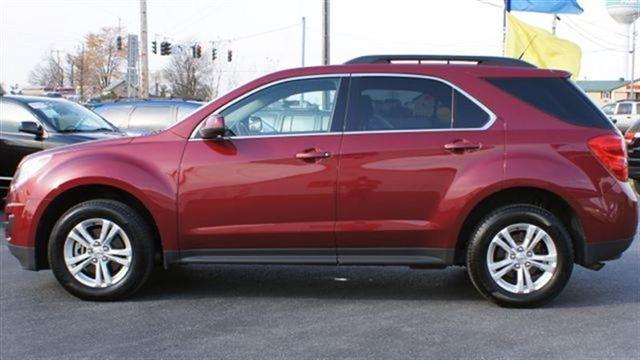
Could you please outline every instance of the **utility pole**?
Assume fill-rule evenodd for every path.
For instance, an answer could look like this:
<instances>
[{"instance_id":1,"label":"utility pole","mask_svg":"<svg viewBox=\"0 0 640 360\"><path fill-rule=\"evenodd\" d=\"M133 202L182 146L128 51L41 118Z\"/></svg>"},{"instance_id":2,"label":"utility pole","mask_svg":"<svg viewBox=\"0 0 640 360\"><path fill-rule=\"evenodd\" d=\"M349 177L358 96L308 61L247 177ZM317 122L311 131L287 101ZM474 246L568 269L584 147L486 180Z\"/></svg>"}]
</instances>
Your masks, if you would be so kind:
<instances>
[{"instance_id":1,"label":"utility pole","mask_svg":"<svg viewBox=\"0 0 640 360\"><path fill-rule=\"evenodd\" d=\"M302 34L301 53L301 66L304 67L305 65L305 49L306 43L305 45L306 39L306 18L302 16Z\"/></svg>"},{"instance_id":2,"label":"utility pole","mask_svg":"<svg viewBox=\"0 0 640 360\"><path fill-rule=\"evenodd\" d=\"M631 71L630 82L631 80L630 99L632 100L636 100L635 97L635 66L636 44L636 38L637 34L636 27L636 23L634 20L632 31L631 42L632 40L631 53Z\"/></svg>"},{"instance_id":3,"label":"utility pole","mask_svg":"<svg viewBox=\"0 0 640 360\"><path fill-rule=\"evenodd\" d=\"M149 97L149 75L148 60L147 25L147 7L146 0L140 0L140 23L141 27L140 31L141 45L141 65L140 63L141 71L140 97L144 99Z\"/></svg>"},{"instance_id":4,"label":"utility pole","mask_svg":"<svg viewBox=\"0 0 640 360\"><path fill-rule=\"evenodd\" d=\"M558 18L557 14L553 14L552 27L552 34L555 35L556 35L557 26L557 22Z\"/></svg>"},{"instance_id":5,"label":"utility pole","mask_svg":"<svg viewBox=\"0 0 640 360\"><path fill-rule=\"evenodd\" d=\"M327 66L330 62L330 0L323 0L323 24L322 28L323 36L323 55L322 64Z\"/></svg>"}]
</instances>

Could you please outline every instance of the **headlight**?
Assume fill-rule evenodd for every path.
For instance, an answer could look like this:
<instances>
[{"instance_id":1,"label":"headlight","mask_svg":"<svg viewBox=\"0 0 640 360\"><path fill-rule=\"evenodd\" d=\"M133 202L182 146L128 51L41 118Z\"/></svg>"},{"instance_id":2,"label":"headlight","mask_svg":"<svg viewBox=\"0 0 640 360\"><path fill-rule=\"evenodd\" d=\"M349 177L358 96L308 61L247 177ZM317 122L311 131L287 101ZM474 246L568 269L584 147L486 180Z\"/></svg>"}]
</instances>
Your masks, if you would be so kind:
<instances>
[{"instance_id":1,"label":"headlight","mask_svg":"<svg viewBox=\"0 0 640 360\"><path fill-rule=\"evenodd\" d=\"M18 168L13 179L12 184L13 187L17 187L37 174L51 159L51 155L42 155L27 160L22 163Z\"/></svg>"}]
</instances>

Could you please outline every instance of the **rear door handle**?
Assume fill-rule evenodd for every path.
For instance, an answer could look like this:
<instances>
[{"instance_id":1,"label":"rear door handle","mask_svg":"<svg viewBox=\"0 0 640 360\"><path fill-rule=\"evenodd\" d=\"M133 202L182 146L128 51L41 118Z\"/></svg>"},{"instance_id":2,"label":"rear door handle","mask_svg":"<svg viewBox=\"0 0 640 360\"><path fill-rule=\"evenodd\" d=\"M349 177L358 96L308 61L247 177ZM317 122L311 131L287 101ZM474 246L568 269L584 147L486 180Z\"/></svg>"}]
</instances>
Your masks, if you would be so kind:
<instances>
[{"instance_id":1,"label":"rear door handle","mask_svg":"<svg viewBox=\"0 0 640 360\"><path fill-rule=\"evenodd\" d=\"M322 151L315 149L308 149L304 151L296 154L296 159L297 159L308 162L316 162L322 159L330 158L332 156L331 152L326 151Z\"/></svg>"},{"instance_id":2,"label":"rear door handle","mask_svg":"<svg viewBox=\"0 0 640 360\"><path fill-rule=\"evenodd\" d=\"M455 153L460 153L469 152L481 149L481 143L474 143L464 140L458 140L444 145L445 150Z\"/></svg>"}]
</instances>

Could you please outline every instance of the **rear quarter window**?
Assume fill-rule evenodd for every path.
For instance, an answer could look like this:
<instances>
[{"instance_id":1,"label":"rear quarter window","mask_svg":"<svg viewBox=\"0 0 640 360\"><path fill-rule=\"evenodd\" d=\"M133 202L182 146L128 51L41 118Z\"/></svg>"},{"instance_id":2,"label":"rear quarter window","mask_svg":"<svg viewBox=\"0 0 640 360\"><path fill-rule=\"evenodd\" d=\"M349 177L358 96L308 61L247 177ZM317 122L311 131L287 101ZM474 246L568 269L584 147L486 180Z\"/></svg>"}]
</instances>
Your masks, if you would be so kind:
<instances>
[{"instance_id":1,"label":"rear quarter window","mask_svg":"<svg viewBox=\"0 0 640 360\"><path fill-rule=\"evenodd\" d=\"M614 129L613 125L588 97L567 79L563 78L488 78L486 81L524 102L560 120L574 125L594 128L609 129Z\"/></svg>"}]
</instances>

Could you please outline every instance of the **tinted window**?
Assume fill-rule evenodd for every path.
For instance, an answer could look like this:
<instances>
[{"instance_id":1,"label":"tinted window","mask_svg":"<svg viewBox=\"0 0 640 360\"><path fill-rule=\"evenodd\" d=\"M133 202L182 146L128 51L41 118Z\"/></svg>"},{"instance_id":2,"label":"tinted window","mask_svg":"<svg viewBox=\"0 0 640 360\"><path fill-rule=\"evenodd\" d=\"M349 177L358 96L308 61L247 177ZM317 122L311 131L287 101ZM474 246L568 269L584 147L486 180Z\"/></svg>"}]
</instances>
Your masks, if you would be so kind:
<instances>
[{"instance_id":1,"label":"tinted window","mask_svg":"<svg viewBox=\"0 0 640 360\"><path fill-rule=\"evenodd\" d=\"M174 109L172 105L168 106L144 106L142 105L135 107L130 117L129 125L129 129L135 130L152 131L163 129L174 123L173 112Z\"/></svg>"},{"instance_id":2,"label":"tinted window","mask_svg":"<svg viewBox=\"0 0 640 360\"><path fill-rule=\"evenodd\" d=\"M608 129L612 129L613 125L591 101L588 97L568 80L563 78L494 78L487 81L515 97L558 119L574 125Z\"/></svg>"},{"instance_id":3,"label":"tinted window","mask_svg":"<svg viewBox=\"0 0 640 360\"><path fill-rule=\"evenodd\" d=\"M620 103L617 110L617 114L622 115L632 114L632 104L630 103Z\"/></svg>"},{"instance_id":4,"label":"tinted window","mask_svg":"<svg viewBox=\"0 0 640 360\"><path fill-rule=\"evenodd\" d=\"M304 133L329 132L331 129L333 113L336 103L338 89L340 85L340 78L323 78L321 79L295 80L275 85L251 95L226 109L222 113L229 129L237 136L250 136Z\"/></svg>"},{"instance_id":5,"label":"tinted window","mask_svg":"<svg viewBox=\"0 0 640 360\"><path fill-rule=\"evenodd\" d=\"M22 122L29 121L37 122L36 117L29 111L20 105L9 101L0 101L0 132L10 132L17 133Z\"/></svg>"},{"instance_id":6,"label":"tinted window","mask_svg":"<svg viewBox=\"0 0 640 360\"><path fill-rule=\"evenodd\" d=\"M95 108L94 111L117 127L124 129L128 127L128 122L129 114L133 106L104 106Z\"/></svg>"},{"instance_id":7,"label":"tinted window","mask_svg":"<svg viewBox=\"0 0 640 360\"><path fill-rule=\"evenodd\" d=\"M348 129L350 131L407 130L430 129L467 128L478 128L483 126L489 121L490 116L476 104L464 95L445 83L436 80L398 77L358 77L353 80Z\"/></svg>"}]
</instances>

